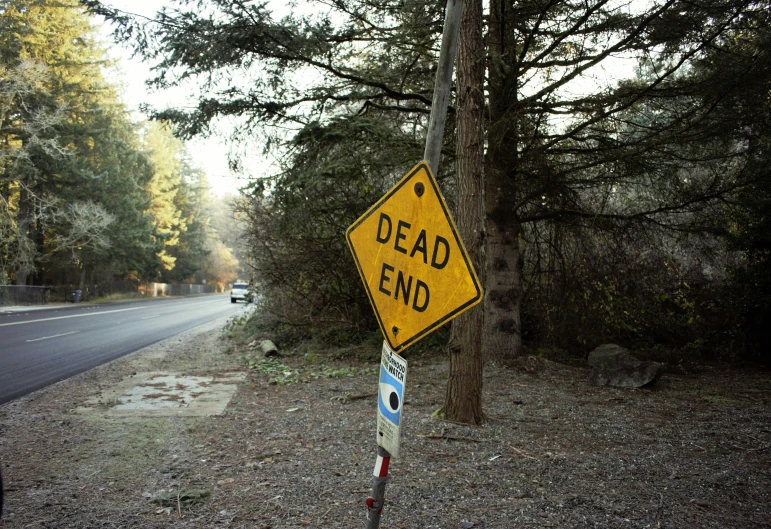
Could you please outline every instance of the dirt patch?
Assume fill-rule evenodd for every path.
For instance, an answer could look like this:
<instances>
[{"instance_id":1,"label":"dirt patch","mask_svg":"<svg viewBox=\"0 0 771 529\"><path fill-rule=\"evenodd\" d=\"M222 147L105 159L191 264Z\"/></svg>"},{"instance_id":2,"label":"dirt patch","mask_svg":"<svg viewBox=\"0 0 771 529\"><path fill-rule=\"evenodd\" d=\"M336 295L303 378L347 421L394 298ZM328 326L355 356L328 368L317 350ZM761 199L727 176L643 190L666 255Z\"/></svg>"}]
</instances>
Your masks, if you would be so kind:
<instances>
[{"instance_id":1,"label":"dirt patch","mask_svg":"<svg viewBox=\"0 0 771 529\"><path fill-rule=\"evenodd\" d=\"M406 395L401 458L392 462L382 528L512 528L516 527L681 528L753 528L770 526L771 371L707 369L697 375L665 375L652 390L626 391L590 387L586 370L540 361L536 369L486 369L484 401L489 422L481 427L460 426L431 417L443 402L447 369L442 357L411 358ZM290 371L260 374L252 368L222 415L207 417L117 417L104 413L81 414L76 409L133 373L164 371L204 377L243 371L246 367L215 326L182 335L0 408L0 456L8 489L6 516L0 527L135 527L366 528L364 501L369 492L375 459L375 422L377 378L372 365L346 364L315 357L312 365L300 351L280 360Z\"/></svg>"}]
</instances>

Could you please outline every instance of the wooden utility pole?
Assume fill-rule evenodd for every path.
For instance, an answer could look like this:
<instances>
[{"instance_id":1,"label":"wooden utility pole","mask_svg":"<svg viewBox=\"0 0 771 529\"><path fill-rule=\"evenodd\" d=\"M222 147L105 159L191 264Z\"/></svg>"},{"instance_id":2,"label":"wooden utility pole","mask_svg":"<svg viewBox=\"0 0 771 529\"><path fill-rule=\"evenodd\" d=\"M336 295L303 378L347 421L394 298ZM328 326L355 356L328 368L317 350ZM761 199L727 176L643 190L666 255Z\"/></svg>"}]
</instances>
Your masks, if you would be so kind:
<instances>
[{"instance_id":1,"label":"wooden utility pole","mask_svg":"<svg viewBox=\"0 0 771 529\"><path fill-rule=\"evenodd\" d=\"M451 83L455 58L457 53L463 6L463 0L447 0L441 47L439 58L433 98L424 154L424 158L428 163L434 175L438 175L438 168L440 159L448 105L451 91Z\"/></svg>"}]
</instances>

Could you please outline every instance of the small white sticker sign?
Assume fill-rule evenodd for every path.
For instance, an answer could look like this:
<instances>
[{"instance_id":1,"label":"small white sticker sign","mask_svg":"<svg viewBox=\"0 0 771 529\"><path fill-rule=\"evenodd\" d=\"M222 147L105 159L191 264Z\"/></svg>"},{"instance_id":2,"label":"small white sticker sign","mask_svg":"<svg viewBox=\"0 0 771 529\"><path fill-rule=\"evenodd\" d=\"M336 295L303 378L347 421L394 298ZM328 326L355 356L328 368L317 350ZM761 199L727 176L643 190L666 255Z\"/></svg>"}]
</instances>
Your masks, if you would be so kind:
<instances>
[{"instance_id":1,"label":"small white sticker sign","mask_svg":"<svg viewBox=\"0 0 771 529\"><path fill-rule=\"evenodd\" d=\"M377 440L378 445L388 451L392 457L399 457L400 434L404 396L404 390L407 372L407 361L391 350L384 340L382 352L378 393Z\"/></svg>"}]
</instances>

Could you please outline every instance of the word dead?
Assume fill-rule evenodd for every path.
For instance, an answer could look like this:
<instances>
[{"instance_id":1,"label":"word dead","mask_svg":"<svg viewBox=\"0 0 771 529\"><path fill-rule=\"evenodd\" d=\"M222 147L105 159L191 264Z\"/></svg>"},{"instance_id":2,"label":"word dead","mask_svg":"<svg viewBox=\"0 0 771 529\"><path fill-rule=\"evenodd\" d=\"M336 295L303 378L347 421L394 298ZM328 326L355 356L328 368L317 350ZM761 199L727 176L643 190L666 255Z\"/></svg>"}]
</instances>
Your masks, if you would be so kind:
<instances>
[{"instance_id":1,"label":"word dead","mask_svg":"<svg viewBox=\"0 0 771 529\"><path fill-rule=\"evenodd\" d=\"M393 234L393 247L396 251L406 255L413 259L421 259L423 263L439 270L443 269L448 263L450 256L450 247L448 241L440 235L435 236L430 247L428 236L425 229L421 229L413 243L410 232L412 225L402 220L398 220L395 229L391 217L381 212L376 237L376 241L382 244L390 244ZM409 305L412 300L412 309L418 312L424 312L429 305L430 297L430 290L427 283L416 277L409 275L405 278L405 274L383 261L379 282L378 290L388 296L392 296L397 300L401 297L405 305Z\"/></svg>"}]
</instances>

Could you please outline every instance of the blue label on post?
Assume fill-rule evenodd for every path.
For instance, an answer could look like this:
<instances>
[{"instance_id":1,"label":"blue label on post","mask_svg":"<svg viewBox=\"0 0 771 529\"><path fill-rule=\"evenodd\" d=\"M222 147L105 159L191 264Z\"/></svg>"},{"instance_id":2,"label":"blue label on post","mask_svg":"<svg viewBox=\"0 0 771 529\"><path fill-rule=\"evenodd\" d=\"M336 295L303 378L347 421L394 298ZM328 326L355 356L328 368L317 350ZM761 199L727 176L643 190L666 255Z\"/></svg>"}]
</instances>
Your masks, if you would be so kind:
<instances>
[{"instance_id":1,"label":"blue label on post","mask_svg":"<svg viewBox=\"0 0 771 529\"><path fill-rule=\"evenodd\" d=\"M399 426L403 400L404 386L397 378L390 373L386 366L381 365L379 389L379 408L382 415L396 426Z\"/></svg>"}]
</instances>

